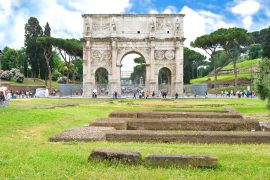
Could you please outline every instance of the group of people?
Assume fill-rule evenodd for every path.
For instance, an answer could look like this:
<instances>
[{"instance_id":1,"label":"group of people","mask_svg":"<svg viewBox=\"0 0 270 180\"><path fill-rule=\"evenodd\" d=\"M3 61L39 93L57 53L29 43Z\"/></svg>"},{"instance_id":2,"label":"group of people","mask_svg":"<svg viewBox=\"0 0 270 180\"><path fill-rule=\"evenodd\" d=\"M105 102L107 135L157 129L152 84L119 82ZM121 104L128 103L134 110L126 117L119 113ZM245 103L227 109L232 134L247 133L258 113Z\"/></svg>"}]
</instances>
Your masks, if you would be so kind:
<instances>
[{"instance_id":1,"label":"group of people","mask_svg":"<svg viewBox=\"0 0 270 180\"><path fill-rule=\"evenodd\" d=\"M10 101L12 96L10 91L6 90L8 91L3 92L5 91L0 91L0 107L9 106L10 105Z\"/></svg>"},{"instance_id":2,"label":"group of people","mask_svg":"<svg viewBox=\"0 0 270 180\"><path fill-rule=\"evenodd\" d=\"M236 91L230 90L232 91L221 91L221 97L231 97L235 96L239 98L244 97L251 97L251 98L256 96L256 95L255 91L243 90L242 92L241 90L234 92Z\"/></svg>"}]
</instances>

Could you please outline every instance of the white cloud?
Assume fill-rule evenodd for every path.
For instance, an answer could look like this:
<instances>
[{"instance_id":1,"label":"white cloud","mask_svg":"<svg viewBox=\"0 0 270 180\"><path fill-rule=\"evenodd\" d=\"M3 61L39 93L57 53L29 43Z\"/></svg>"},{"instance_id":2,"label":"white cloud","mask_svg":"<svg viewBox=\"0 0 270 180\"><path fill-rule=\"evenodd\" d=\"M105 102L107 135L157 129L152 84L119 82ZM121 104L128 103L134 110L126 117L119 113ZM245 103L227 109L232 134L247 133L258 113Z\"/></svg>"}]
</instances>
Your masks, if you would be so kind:
<instances>
[{"instance_id":1,"label":"white cloud","mask_svg":"<svg viewBox=\"0 0 270 180\"><path fill-rule=\"evenodd\" d=\"M44 27L46 22L49 22L52 32L52 36L64 38L80 38L82 35L82 19L81 15L85 13L123 13L131 7L130 0L116 0L112 1L104 0L79 0L81 1L70 0L65 6L60 4L58 0L39 0L37 5L35 0L34 4L37 6L42 8L39 9L37 7L25 7L21 8L20 4L28 0L0 0L0 44L0 50L5 46L9 46L15 48L19 48L24 46L24 26L27 22L28 19L32 16L37 17L39 21L41 26ZM38 9L37 11L33 11L33 9ZM66 7L69 5L71 7Z\"/></svg>"},{"instance_id":2,"label":"white cloud","mask_svg":"<svg viewBox=\"0 0 270 180\"><path fill-rule=\"evenodd\" d=\"M256 1L252 0L244 0L246 1L241 1L231 9L234 14L238 14L244 16L250 16L254 14L259 11L260 7L260 3Z\"/></svg>"},{"instance_id":3,"label":"white cloud","mask_svg":"<svg viewBox=\"0 0 270 180\"><path fill-rule=\"evenodd\" d=\"M109 0L82 0L78 2L77 0L71 0L69 3L69 5L73 7L79 11L83 13L99 13L103 14L112 13L122 13L124 12L131 7L129 0L113 0L115 1Z\"/></svg>"},{"instance_id":4,"label":"white cloud","mask_svg":"<svg viewBox=\"0 0 270 180\"><path fill-rule=\"evenodd\" d=\"M158 14L158 11L157 11L153 9L152 9L147 13L152 14Z\"/></svg>"},{"instance_id":5,"label":"white cloud","mask_svg":"<svg viewBox=\"0 0 270 180\"><path fill-rule=\"evenodd\" d=\"M172 14L177 13L177 8L173 6L167 6L162 13L165 14Z\"/></svg>"},{"instance_id":6,"label":"white cloud","mask_svg":"<svg viewBox=\"0 0 270 180\"><path fill-rule=\"evenodd\" d=\"M241 16L241 20L243 24L244 28L250 30L251 26L252 26L253 22L252 16L256 14L261 8L261 6L260 2L253 0L241 0L243 1L239 1L238 4L237 4L231 8L231 10L234 14L239 15Z\"/></svg>"},{"instance_id":7,"label":"white cloud","mask_svg":"<svg viewBox=\"0 0 270 180\"><path fill-rule=\"evenodd\" d=\"M185 44L185 46L189 47L190 46L190 42L196 39L196 37L206 34L205 18L202 16L197 12L186 6L184 6L180 13L185 14L184 21L184 35L186 39Z\"/></svg>"},{"instance_id":8,"label":"white cloud","mask_svg":"<svg viewBox=\"0 0 270 180\"><path fill-rule=\"evenodd\" d=\"M253 23L252 18L251 16L248 16L243 19L243 24L245 29L250 29L250 28L252 24Z\"/></svg>"}]
</instances>

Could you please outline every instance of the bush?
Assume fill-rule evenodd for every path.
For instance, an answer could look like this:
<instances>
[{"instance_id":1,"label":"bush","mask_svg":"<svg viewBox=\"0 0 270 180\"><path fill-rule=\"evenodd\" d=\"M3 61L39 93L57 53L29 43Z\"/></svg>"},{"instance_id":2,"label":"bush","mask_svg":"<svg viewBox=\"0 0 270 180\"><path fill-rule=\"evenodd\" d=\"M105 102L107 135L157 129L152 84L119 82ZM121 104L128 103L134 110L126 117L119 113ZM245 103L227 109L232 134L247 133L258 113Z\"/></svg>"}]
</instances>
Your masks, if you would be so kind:
<instances>
[{"instance_id":1,"label":"bush","mask_svg":"<svg viewBox=\"0 0 270 180\"><path fill-rule=\"evenodd\" d=\"M11 75L14 76L18 73L20 73L20 70L15 68L13 68L9 71L13 74Z\"/></svg>"},{"instance_id":2,"label":"bush","mask_svg":"<svg viewBox=\"0 0 270 180\"><path fill-rule=\"evenodd\" d=\"M15 78L16 82L21 83L23 83L24 79L24 75L22 73L18 72L17 72L14 77L14 80Z\"/></svg>"},{"instance_id":3,"label":"bush","mask_svg":"<svg viewBox=\"0 0 270 180\"><path fill-rule=\"evenodd\" d=\"M52 74L52 79L53 81L57 81L62 75L60 72L56 71L55 70Z\"/></svg>"},{"instance_id":4,"label":"bush","mask_svg":"<svg viewBox=\"0 0 270 180\"><path fill-rule=\"evenodd\" d=\"M65 76L61 76L63 77L59 77L57 81L58 83L65 84L68 82L68 78Z\"/></svg>"},{"instance_id":5,"label":"bush","mask_svg":"<svg viewBox=\"0 0 270 180\"><path fill-rule=\"evenodd\" d=\"M3 71L3 73L1 75L1 79L4 80L10 81L13 75L10 71Z\"/></svg>"}]
</instances>

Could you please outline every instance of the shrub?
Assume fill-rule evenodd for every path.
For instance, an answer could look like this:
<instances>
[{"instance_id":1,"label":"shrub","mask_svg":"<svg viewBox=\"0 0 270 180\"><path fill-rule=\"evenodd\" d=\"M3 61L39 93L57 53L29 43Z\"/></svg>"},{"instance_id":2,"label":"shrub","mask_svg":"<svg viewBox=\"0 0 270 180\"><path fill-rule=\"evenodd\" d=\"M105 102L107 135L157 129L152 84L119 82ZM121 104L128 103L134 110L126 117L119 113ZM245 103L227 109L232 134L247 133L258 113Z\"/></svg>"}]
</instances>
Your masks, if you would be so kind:
<instances>
[{"instance_id":1,"label":"shrub","mask_svg":"<svg viewBox=\"0 0 270 180\"><path fill-rule=\"evenodd\" d=\"M18 73L20 73L20 70L15 68L13 68L9 71L13 74L11 75L14 76Z\"/></svg>"},{"instance_id":2,"label":"shrub","mask_svg":"<svg viewBox=\"0 0 270 180\"><path fill-rule=\"evenodd\" d=\"M56 71L55 70L52 74L52 79L53 81L57 81L59 77L63 76L62 75L60 72Z\"/></svg>"},{"instance_id":3,"label":"shrub","mask_svg":"<svg viewBox=\"0 0 270 180\"><path fill-rule=\"evenodd\" d=\"M1 79L4 80L10 81L13 75L10 71L3 71L3 73L1 75Z\"/></svg>"},{"instance_id":4,"label":"shrub","mask_svg":"<svg viewBox=\"0 0 270 180\"><path fill-rule=\"evenodd\" d=\"M68 78L65 76L61 76L63 77L59 77L57 81L58 83L65 84L68 82Z\"/></svg>"},{"instance_id":5,"label":"shrub","mask_svg":"<svg viewBox=\"0 0 270 180\"><path fill-rule=\"evenodd\" d=\"M21 83L23 83L24 79L24 75L22 73L18 72L17 72L14 77L14 80L15 78L16 82Z\"/></svg>"}]
</instances>

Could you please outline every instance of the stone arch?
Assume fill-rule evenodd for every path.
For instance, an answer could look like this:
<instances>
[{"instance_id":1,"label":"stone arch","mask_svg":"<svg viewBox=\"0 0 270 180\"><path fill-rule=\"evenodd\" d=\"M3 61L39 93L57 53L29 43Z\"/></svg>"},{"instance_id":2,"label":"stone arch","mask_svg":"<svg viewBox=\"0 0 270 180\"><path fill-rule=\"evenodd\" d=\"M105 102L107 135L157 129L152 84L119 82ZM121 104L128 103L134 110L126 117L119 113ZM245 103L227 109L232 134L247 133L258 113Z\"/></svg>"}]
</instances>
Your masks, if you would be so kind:
<instances>
[{"instance_id":1,"label":"stone arch","mask_svg":"<svg viewBox=\"0 0 270 180\"><path fill-rule=\"evenodd\" d=\"M107 94L109 90L110 76L108 68L107 68L103 66L98 66L100 67L96 67L94 70L94 81L93 79L94 85L94 87L97 91L99 96L100 95L105 95ZM106 70L106 76L107 76L106 78L107 82L105 83L99 83L97 82L97 78L101 78L103 77L98 77L97 74L99 70Z\"/></svg>"},{"instance_id":2,"label":"stone arch","mask_svg":"<svg viewBox=\"0 0 270 180\"><path fill-rule=\"evenodd\" d=\"M159 68L157 74L157 78L158 90L161 91L165 91L169 94L172 94L173 84L172 85L173 79L173 72L171 68L167 66L163 66ZM167 80L166 84L164 84L161 82L160 81L160 71L163 69L167 71L166 73L168 73L167 75L168 77L167 76Z\"/></svg>"},{"instance_id":3,"label":"stone arch","mask_svg":"<svg viewBox=\"0 0 270 180\"><path fill-rule=\"evenodd\" d=\"M146 64L150 64L149 55L142 50L138 50L130 49L128 50L123 51L119 54L118 55L117 64L120 65L121 63L121 62L126 55L134 53L135 54L137 54L143 57L145 61Z\"/></svg>"}]
</instances>

